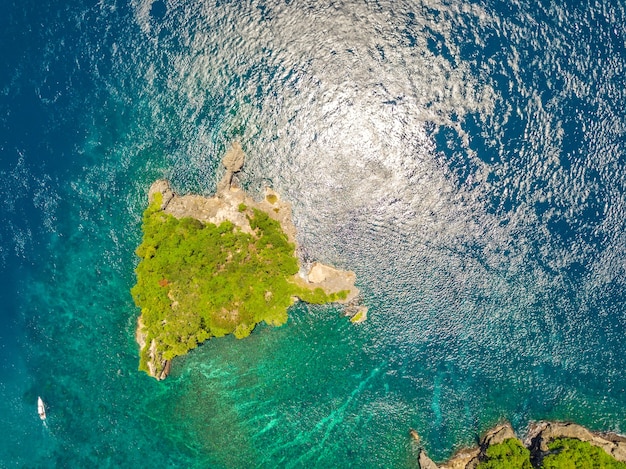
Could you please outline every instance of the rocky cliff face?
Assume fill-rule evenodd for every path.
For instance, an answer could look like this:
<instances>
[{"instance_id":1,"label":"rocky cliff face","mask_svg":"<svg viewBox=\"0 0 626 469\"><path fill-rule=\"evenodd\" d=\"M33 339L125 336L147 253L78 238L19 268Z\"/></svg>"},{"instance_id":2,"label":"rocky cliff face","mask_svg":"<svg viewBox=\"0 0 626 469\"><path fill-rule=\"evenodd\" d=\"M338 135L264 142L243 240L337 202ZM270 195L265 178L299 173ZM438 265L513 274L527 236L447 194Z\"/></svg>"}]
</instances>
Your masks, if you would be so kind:
<instances>
[{"instance_id":1,"label":"rocky cliff face","mask_svg":"<svg viewBox=\"0 0 626 469\"><path fill-rule=\"evenodd\" d=\"M516 438L515 432L509 423L503 423L486 432L480 439L479 446L475 448L468 448L460 451L444 465L440 466L441 469L475 469L489 446L498 444L510 438Z\"/></svg>"}]
</instances>

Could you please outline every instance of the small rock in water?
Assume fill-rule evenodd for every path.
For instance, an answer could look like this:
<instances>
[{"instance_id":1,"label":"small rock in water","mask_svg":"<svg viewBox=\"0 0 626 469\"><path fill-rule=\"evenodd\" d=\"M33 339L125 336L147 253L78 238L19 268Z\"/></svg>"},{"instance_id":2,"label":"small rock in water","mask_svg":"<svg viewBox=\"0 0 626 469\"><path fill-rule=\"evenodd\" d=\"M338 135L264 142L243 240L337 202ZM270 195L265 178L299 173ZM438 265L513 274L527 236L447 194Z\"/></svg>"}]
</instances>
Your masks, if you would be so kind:
<instances>
[{"instance_id":1,"label":"small rock in water","mask_svg":"<svg viewBox=\"0 0 626 469\"><path fill-rule=\"evenodd\" d=\"M240 171L244 164L245 156L240 144L237 142L233 142L232 147L228 150L223 159L223 164L225 168L229 171L233 173Z\"/></svg>"}]
</instances>

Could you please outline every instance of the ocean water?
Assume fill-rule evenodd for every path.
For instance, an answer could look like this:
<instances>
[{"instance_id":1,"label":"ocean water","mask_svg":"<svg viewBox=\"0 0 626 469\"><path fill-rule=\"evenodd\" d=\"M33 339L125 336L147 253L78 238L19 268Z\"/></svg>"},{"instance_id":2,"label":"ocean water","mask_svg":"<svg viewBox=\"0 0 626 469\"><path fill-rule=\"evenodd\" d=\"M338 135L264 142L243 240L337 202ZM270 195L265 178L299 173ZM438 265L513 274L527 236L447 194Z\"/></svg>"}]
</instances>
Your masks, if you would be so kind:
<instances>
[{"instance_id":1,"label":"ocean water","mask_svg":"<svg viewBox=\"0 0 626 469\"><path fill-rule=\"evenodd\" d=\"M580 1L339 0L157 1L3 1L0 5L0 211L0 324L0 467L183 467L187 468L312 467L416 467L417 448L407 433L414 427L430 457L441 461L504 418L522 432L533 419L565 419L598 429L626 432L626 6L622 0ZM288 324L279 328L259 326L248 339L214 339L173 364L171 377L160 383L137 371L138 353L133 334L138 313L129 295L149 183L166 176L178 191L212 194L221 175L220 158L232 140L238 139L249 156L240 183L255 195L269 184L292 203L303 260L318 259L356 272L370 319L352 326L335 307L293 306ZM46 427L35 413L38 394L49 405Z\"/></svg>"}]
</instances>

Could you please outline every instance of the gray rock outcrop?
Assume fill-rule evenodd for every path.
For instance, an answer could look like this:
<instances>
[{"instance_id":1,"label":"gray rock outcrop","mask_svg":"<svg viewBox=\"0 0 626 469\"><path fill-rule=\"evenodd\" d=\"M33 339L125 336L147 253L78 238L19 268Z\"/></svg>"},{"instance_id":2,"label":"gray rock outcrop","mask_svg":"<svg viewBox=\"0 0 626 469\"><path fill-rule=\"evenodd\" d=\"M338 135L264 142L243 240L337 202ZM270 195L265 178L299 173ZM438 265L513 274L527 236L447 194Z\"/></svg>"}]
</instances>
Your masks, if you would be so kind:
<instances>
[{"instance_id":1,"label":"gray rock outcrop","mask_svg":"<svg viewBox=\"0 0 626 469\"><path fill-rule=\"evenodd\" d=\"M426 454L423 450L420 450L419 457L418 461L420 469L439 469L439 468Z\"/></svg>"},{"instance_id":2,"label":"gray rock outcrop","mask_svg":"<svg viewBox=\"0 0 626 469\"><path fill-rule=\"evenodd\" d=\"M222 163L226 170L225 174L221 181L218 183L217 192L222 193L231 188L234 174L241 170L245 161L245 154L239 142L233 142L231 147L224 156Z\"/></svg>"},{"instance_id":3,"label":"gray rock outcrop","mask_svg":"<svg viewBox=\"0 0 626 469\"><path fill-rule=\"evenodd\" d=\"M499 444L510 438L517 438L515 433L510 423L506 422L497 426L490 430L482 437L480 441L480 445L484 447L488 447L494 445Z\"/></svg>"}]
</instances>

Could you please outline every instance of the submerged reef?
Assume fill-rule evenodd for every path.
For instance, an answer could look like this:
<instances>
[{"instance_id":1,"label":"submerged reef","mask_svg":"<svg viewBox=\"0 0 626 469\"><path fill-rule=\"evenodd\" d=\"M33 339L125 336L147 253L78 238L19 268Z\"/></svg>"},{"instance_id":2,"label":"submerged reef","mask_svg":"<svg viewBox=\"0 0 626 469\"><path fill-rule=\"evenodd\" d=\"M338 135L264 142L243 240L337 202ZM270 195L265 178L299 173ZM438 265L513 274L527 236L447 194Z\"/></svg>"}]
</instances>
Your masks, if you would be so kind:
<instances>
[{"instance_id":1,"label":"submerged reef","mask_svg":"<svg viewBox=\"0 0 626 469\"><path fill-rule=\"evenodd\" d=\"M419 465L421 469L548 469L571 468L626 469L626 437L613 433L594 433L578 424L542 421L531 425L523 439L518 438L510 424L506 423L499 425L488 431L481 438L477 447L464 449L458 452L447 462L439 465L432 461L422 449L419 453ZM411 430L412 439L418 444L415 431Z\"/></svg>"},{"instance_id":2,"label":"submerged reef","mask_svg":"<svg viewBox=\"0 0 626 469\"><path fill-rule=\"evenodd\" d=\"M136 252L140 260L136 270L137 282L131 291L135 303L141 310L137 325L136 339L140 347L140 369L160 380L169 374L172 359L188 352L209 338L233 334L238 338L245 338L261 321L278 327L287 321L287 309L297 300L318 304L337 302L347 304L346 311L357 323L366 317L366 308L359 305L354 273L315 263L304 274L296 253L296 232L291 216L291 206L270 188L266 188L264 200L256 201L235 184L235 174L242 169L245 156L239 144L235 143L222 160L226 171L213 197L175 194L167 180L158 180L152 185L148 193L149 204L143 215L143 239Z\"/></svg>"}]
</instances>

